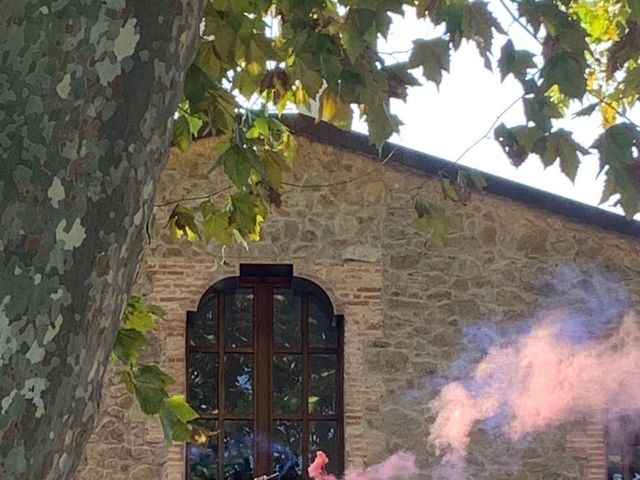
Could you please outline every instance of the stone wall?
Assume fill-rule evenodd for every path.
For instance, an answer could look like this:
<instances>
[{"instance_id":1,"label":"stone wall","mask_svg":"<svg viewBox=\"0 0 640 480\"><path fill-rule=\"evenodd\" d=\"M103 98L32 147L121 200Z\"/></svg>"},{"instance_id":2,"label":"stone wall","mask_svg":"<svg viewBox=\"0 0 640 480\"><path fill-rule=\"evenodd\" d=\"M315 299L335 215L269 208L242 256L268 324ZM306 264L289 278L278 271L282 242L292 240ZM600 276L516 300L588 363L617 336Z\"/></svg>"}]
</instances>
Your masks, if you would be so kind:
<instances>
[{"instance_id":1,"label":"stone wall","mask_svg":"<svg viewBox=\"0 0 640 480\"><path fill-rule=\"evenodd\" d=\"M383 167L371 159L301 137L295 170L288 178L282 208L272 214L264 225L264 240L245 251L239 247L223 250L217 245L173 243L163 228L172 206L158 206L144 265L139 276L139 290L169 312L159 331L153 357L177 379L176 391L183 390L185 378L184 338L186 309L194 309L203 290L222 277L236 274L239 262L292 263L295 274L315 281L329 293L337 312L345 315L345 396L346 464L352 466L370 465L399 449L414 450L424 468L435 462L426 444L430 415L425 405L436 392L435 379L463 354L472 358L478 347L461 343L461 332L467 325L516 324L526 321L539 308L553 307L562 298L563 305L583 307L595 290L637 306L640 293L640 247L635 240L564 219L490 194L474 199L468 206L449 206L454 222L448 243L443 249L428 244L422 234L413 229L411 207L415 194L436 200L440 195L437 182L388 162ZM535 436L528 445L516 451L513 446L480 429L474 431L470 455L471 472L476 479L604 479L603 428L598 418L573 419L555 430ZM183 479L183 447L164 445L157 421L146 421L111 371L105 383L101 413L77 479ZM174 152L162 179L157 204L215 193L226 186L218 171L208 176L213 140L202 140L183 156ZM613 277L618 283L600 280L596 272ZM569 266L573 276L557 276Z\"/></svg>"}]
</instances>

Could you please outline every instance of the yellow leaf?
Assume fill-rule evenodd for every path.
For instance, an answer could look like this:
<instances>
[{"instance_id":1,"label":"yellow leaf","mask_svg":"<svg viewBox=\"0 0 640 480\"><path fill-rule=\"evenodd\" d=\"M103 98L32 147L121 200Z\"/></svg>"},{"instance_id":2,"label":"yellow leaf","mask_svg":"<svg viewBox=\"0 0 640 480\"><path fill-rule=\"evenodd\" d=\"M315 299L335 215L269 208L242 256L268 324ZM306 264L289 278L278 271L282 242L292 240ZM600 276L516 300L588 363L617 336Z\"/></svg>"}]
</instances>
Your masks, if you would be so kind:
<instances>
[{"instance_id":1,"label":"yellow leaf","mask_svg":"<svg viewBox=\"0 0 640 480\"><path fill-rule=\"evenodd\" d=\"M308 95L302 86L298 81L295 86L294 95L294 100L295 104L299 106L303 106L308 109L310 108L310 100Z\"/></svg>"},{"instance_id":2,"label":"yellow leaf","mask_svg":"<svg viewBox=\"0 0 640 480\"><path fill-rule=\"evenodd\" d=\"M616 123L617 115L616 109L610 104L606 103L602 103L601 106L602 120L602 124L605 129L609 128Z\"/></svg>"},{"instance_id":3,"label":"yellow leaf","mask_svg":"<svg viewBox=\"0 0 640 480\"><path fill-rule=\"evenodd\" d=\"M207 442L208 438L203 432L199 432L193 435L193 439L194 443L201 444L201 445Z\"/></svg>"},{"instance_id":4,"label":"yellow leaf","mask_svg":"<svg viewBox=\"0 0 640 480\"><path fill-rule=\"evenodd\" d=\"M589 91L593 90L595 83L596 85L597 76L596 72L593 70L589 70L586 79L586 87Z\"/></svg>"},{"instance_id":5,"label":"yellow leaf","mask_svg":"<svg viewBox=\"0 0 640 480\"><path fill-rule=\"evenodd\" d=\"M329 88L325 88L320 95L318 102L318 111L316 121L324 120L335 125L340 128L345 129L349 129L351 125L352 113L350 106L346 104L334 93Z\"/></svg>"}]
</instances>

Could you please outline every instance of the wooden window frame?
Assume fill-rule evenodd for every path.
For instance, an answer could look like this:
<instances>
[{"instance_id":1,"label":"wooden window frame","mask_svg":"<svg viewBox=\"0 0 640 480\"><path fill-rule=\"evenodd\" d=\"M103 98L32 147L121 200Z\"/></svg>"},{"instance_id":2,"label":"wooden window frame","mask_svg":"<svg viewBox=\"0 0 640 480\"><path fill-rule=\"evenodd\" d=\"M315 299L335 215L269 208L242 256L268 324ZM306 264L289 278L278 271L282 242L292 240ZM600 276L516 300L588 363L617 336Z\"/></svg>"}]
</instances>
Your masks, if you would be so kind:
<instances>
[{"instance_id":1,"label":"wooden window frame","mask_svg":"<svg viewBox=\"0 0 640 480\"><path fill-rule=\"evenodd\" d=\"M218 354L218 412L214 414L200 414L202 419L217 421L218 429L218 479L222 480L224 471L224 420L238 420L253 421L253 441L254 452L253 477L272 473L272 426L274 421L283 420L302 421L302 446L300 454L302 458L302 479L308 479L307 468L310 460L309 441L309 423L318 420L335 421L337 426L337 451L340 458L331 458L331 464L336 465L338 473L344 472L344 324L342 315L335 315L331 301L325 291L312 281L299 277L293 277L293 269L285 265L241 265L240 276L226 278L215 283L201 296L197 311L187 311L187 328L185 336L185 386L188 395L190 353L206 352ZM254 410L252 414L232 414L224 412L224 360L227 353L253 354L253 404ZM302 355L302 412L292 414L278 413L273 410L273 355L286 353ZM332 415L310 414L308 406L309 384L309 359L312 354L335 354L337 359L336 378L336 412ZM299 348L276 347L273 337L274 315L274 289L290 288L301 292L302 313L301 344ZM225 345L225 294L249 287L253 292L253 345L248 347L233 347ZM329 306L333 321L337 327L337 345L333 347L313 347L309 345L309 299L311 295ZM217 301L218 323L217 342L215 346L190 346L188 322L204 309L215 295ZM188 478L189 461L185 450L185 477ZM259 435L262 441L255 441Z\"/></svg>"}]
</instances>

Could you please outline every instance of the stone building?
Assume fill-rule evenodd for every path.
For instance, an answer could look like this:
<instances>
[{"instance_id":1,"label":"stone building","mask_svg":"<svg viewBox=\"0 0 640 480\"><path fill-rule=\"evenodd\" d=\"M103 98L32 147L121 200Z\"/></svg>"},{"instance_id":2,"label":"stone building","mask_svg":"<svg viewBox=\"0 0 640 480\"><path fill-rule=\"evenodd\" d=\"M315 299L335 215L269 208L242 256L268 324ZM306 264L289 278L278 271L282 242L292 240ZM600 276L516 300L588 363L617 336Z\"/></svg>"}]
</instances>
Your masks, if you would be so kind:
<instances>
[{"instance_id":1,"label":"stone building","mask_svg":"<svg viewBox=\"0 0 640 480\"><path fill-rule=\"evenodd\" d=\"M316 447L328 449L334 469L372 465L399 450L413 451L425 472L437 461L426 440L433 417L426 406L456 360L480 355L479 347L462 335L467 327L521 325L542 309L550 307L588 308L595 294L634 308L640 300L640 227L615 215L488 175L488 189L465 205L450 203L451 232L445 247L432 246L413 226L412 207L415 196L440 199L439 171L455 177L457 165L400 147L389 146L382 152L383 163L361 134L343 132L298 116L289 121L298 134L298 159L286 183L282 207L272 213L263 226L264 239L247 250L171 240L164 226L173 201L219 192L227 183L218 170L209 175L214 139L201 139L185 154L173 152L161 179L154 222L138 280L138 291L167 310L151 356L177 380L174 391L190 392L192 402L209 413L211 429L226 425L202 451L188 451L183 444L166 445L158 421L146 419L112 371L105 378L101 411L76 479L185 479L187 458L205 464L193 478L250 478L273 471L272 459L264 456L265 437L272 446L277 468L297 458L281 478L295 479ZM580 416L534 435L519 447L479 428L473 431L469 453L469 479L576 479L601 480L607 478L607 451L616 440L606 440L604 422L596 416ZM247 459L255 447L262 457ZM225 459L232 464L218 467L214 463ZM628 457L631 446L619 450Z\"/></svg>"}]
</instances>

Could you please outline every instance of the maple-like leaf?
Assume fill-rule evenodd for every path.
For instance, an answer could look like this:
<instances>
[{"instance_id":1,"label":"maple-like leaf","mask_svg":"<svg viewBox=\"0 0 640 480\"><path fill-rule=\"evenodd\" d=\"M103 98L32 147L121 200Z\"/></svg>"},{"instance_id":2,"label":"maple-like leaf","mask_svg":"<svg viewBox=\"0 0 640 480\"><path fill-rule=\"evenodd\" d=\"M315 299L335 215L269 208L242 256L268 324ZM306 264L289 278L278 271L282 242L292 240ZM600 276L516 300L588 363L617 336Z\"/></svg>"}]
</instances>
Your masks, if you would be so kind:
<instances>
[{"instance_id":1,"label":"maple-like leaf","mask_svg":"<svg viewBox=\"0 0 640 480\"><path fill-rule=\"evenodd\" d=\"M418 40L414 41L414 47L410 57L409 63L412 68L422 67L423 74L426 79L432 81L438 85L440 85L442 78L442 71L448 72L450 67L450 62L449 43L445 40L441 38L426 40Z\"/></svg>"}]
</instances>

